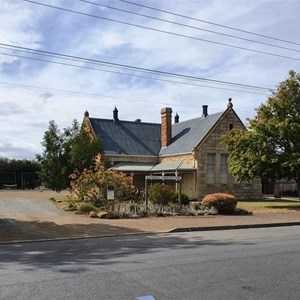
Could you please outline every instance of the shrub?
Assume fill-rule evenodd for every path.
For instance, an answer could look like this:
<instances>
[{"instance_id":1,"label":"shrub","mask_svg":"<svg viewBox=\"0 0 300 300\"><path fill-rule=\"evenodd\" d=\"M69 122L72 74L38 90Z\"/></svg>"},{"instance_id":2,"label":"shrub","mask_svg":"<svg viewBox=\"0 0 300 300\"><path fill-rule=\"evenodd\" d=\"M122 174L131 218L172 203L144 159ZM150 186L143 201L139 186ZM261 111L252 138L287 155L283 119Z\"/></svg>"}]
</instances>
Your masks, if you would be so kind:
<instances>
[{"instance_id":1,"label":"shrub","mask_svg":"<svg viewBox=\"0 0 300 300\"><path fill-rule=\"evenodd\" d=\"M186 194L182 193L181 194L180 200L182 205L188 205L190 201L188 196ZM179 192L177 191L175 191L174 199L173 202L178 203L178 198Z\"/></svg>"},{"instance_id":2,"label":"shrub","mask_svg":"<svg viewBox=\"0 0 300 300\"><path fill-rule=\"evenodd\" d=\"M244 209L238 208L236 208L234 212L235 215L252 215L253 213L248 211Z\"/></svg>"},{"instance_id":3,"label":"shrub","mask_svg":"<svg viewBox=\"0 0 300 300\"><path fill-rule=\"evenodd\" d=\"M202 206L209 209L213 208L217 210L219 214L233 214L236 208L237 202L236 198L232 195L224 193L216 193L214 194L209 194L204 197L202 201Z\"/></svg>"},{"instance_id":4,"label":"shrub","mask_svg":"<svg viewBox=\"0 0 300 300\"><path fill-rule=\"evenodd\" d=\"M180 213L181 209L181 208L178 202L169 202L168 205L171 210L171 212Z\"/></svg>"},{"instance_id":5,"label":"shrub","mask_svg":"<svg viewBox=\"0 0 300 300\"><path fill-rule=\"evenodd\" d=\"M77 207L73 201L71 201L66 208L63 209L66 211L76 211L77 209Z\"/></svg>"},{"instance_id":6,"label":"shrub","mask_svg":"<svg viewBox=\"0 0 300 300\"><path fill-rule=\"evenodd\" d=\"M189 202L190 206L194 209L196 210L200 210L202 205L201 206L201 202L199 201L193 201Z\"/></svg>"},{"instance_id":7,"label":"shrub","mask_svg":"<svg viewBox=\"0 0 300 300\"><path fill-rule=\"evenodd\" d=\"M157 183L150 186L148 192L148 198L152 203L160 205L167 205L168 203L173 201L175 197L175 193L174 188L168 185L164 185L159 183Z\"/></svg>"},{"instance_id":8,"label":"shrub","mask_svg":"<svg viewBox=\"0 0 300 300\"><path fill-rule=\"evenodd\" d=\"M94 206L88 203L85 203L81 204L78 210L79 212L84 214L86 213L90 213L91 211L98 212L98 209Z\"/></svg>"},{"instance_id":9,"label":"shrub","mask_svg":"<svg viewBox=\"0 0 300 300\"><path fill-rule=\"evenodd\" d=\"M133 198L136 190L132 183L132 178L128 176L121 172L115 172L111 170L107 170L102 166L96 166L95 169L85 170L81 173L76 172L70 176L71 182L70 181L71 187L70 192L75 195L82 201L85 202L90 203L98 207L106 206L107 202L107 187L110 185L114 186L115 190L115 199L120 201L125 200L129 200Z\"/></svg>"}]
</instances>

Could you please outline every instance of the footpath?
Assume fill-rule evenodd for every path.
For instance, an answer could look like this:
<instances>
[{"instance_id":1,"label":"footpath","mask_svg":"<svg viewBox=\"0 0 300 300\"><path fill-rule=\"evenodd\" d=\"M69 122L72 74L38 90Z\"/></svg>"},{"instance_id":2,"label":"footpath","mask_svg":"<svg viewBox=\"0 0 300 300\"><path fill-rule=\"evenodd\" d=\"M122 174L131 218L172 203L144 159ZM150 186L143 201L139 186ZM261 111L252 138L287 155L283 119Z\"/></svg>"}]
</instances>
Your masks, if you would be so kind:
<instances>
[{"instance_id":1,"label":"footpath","mask_svg":"<svg viewBox=\"0 0 300 300\"><path fill-rule=\"evenodd\" d=\"M46 190L42 194L37 191L28 192L16 191L0 191L0 244L7 243L28 242L54 240L81 238L103 237L123 235L193 231L234 229L267 227L276 226L291 226L300 225L300 211L272 212L256 212L252 215L244 216L231 216L209 215L194 216L188 217L184 216L164 217L152 217L133 219L117 219L113 220L99 219L94 219L61 210L54 206L48 199L58 195Z\"/></svg>"}]
</instances>

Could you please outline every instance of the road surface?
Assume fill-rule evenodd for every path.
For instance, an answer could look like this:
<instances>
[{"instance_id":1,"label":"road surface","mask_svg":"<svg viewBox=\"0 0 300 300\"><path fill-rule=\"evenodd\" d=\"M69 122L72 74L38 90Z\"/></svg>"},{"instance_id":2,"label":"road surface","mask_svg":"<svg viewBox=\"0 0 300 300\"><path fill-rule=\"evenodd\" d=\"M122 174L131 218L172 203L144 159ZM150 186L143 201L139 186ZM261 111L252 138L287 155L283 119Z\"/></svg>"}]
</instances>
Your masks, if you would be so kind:
<instances>
[{"instance_id":1,"label":"road surface","mask_svg":"<svg viewBox=\"0 0 300 300\"><path fill-rule=\"evenodd\" d=\"M274 228L182 233L122 236L117 237L4 245L0 245L0 299L139 299L211 299L300 299L300 226Z\"/></svg>"}]
</instances>

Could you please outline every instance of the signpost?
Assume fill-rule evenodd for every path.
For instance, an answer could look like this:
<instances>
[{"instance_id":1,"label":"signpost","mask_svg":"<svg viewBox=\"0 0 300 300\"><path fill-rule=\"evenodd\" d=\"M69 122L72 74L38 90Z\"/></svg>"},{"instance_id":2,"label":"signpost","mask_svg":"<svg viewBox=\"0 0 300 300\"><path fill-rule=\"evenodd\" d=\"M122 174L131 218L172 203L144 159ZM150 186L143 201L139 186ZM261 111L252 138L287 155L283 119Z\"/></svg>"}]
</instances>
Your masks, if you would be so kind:
<instances>
[{"instance_id":1,"label":"signpost","mask_svg":"<svg viewBox=\"0 0 300 300\"><path fill-rule=\"evenodd\" d=\"M160 176L150 175L145 177L147 181L148 180L162 180L162 181L166 180L181 181L181 176Z\"/></svg>"},{"instance_id":2,"label":"signpost","mask_svg":"<svg viewBox=\"0 0 300 300\"><path fill-rule=\"evenodd\" d=\"M107 189L107 200L114 200L115 198L115 193L114 186L108 186Z\"/></svg>"}]
</instances>

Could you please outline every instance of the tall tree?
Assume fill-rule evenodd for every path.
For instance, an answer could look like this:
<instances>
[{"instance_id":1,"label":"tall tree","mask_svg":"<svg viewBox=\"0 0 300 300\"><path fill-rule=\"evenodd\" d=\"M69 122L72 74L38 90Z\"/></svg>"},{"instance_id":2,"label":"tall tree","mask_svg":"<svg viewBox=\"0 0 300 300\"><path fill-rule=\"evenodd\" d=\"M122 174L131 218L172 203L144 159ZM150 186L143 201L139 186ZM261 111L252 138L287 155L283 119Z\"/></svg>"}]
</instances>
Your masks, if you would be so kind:
<instances>
[{"instance_id":1,"label":"tall tree","mask_svg":"<svg viewBox=\"0 0 300 300\"><path fill-rule=\"evenodd\" d=\"M294 179L297 183L298 194L300 198L300 74L290 70L288 79L280 83L277 88L268 99L266 104L262 104L256 110L257 114L253 119L249 119L248 131L242 131L234 130L227 136L223 136L223 142L230 153L229 160L229 172L239 180L250 180L254 178L269 179L275 179L279 178Z\"/></svg>"},{"instance_id":2,"label":"tall tree","mask_svg":"<svg viewBox=\"0 0 300 300\"><path fill-rule=\"evenodd\" d=\"M39 175L42 177L43 182L45 186L51 189L56 191L60 191L64 189L67 185L68 179L66 173L68 173L66 169L67 169L66 155L64 141L64 137L61 133L56 123L52 119L49 123L48 130L44 133L43 142L41 143L43 147L43 154L35 156L41 165L41 170Z\"/></svg>"},{"instance_id":3,"label":"tall tree","mask_svg":"<svg viewBox=\"0 0 300 300\"><path fill-rule=\"evenodd\" d=\"M71 157L71 161L72 171L77 170L80 174L84 169L88 169L91 167L95 166L95 157L102 151L99 138L94 137L90 133L83 129L73 138L72 147L70 155Z\"/></svg>"},{"instance_id":4,"label":"tall tree","mask_svg":"<svg viewBox=\"0 0 300 300\"><path fill-rule=\"evenodd\" d=\"M60 191L70 186L70 180L69 176L76 170L80 172L93 166L94 162L95 156L100 153L101 149L99 140L93 137L83 129L81 129L78 123L75 119L70 127L66 128L61 132L54 121L50 121L48 129L45 133L42 144L43 148L43 152L42 155L37 155L37 159L41 165L41 170L40 175L42 178L45 185L49 188L56 191Z\"/></svg>"}]
</instances>

